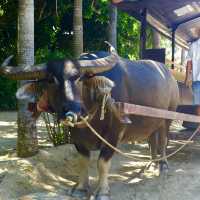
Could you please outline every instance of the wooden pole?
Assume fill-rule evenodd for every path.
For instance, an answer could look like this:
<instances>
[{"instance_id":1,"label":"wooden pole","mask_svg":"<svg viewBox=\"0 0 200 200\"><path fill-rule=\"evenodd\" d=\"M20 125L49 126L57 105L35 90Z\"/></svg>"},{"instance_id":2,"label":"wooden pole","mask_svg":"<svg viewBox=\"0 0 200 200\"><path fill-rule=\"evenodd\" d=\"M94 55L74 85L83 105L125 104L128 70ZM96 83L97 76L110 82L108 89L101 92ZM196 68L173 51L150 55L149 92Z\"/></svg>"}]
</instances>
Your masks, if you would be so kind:
<instances>
[{"instance_id":1,"label":"wooden pole","mask_svg":"<svg viewBox=\"0 0 200 200\"><path fill-rule=\"evenodd\" d=\"M174 63L175 57L175 34L176 30L177 29L173 28L172 33L172 60L171 58L172 62L173 63ZM171 68L174 69L174 64L173 65L172 63Z\"/></svg>"},{"instance_id":2,"label":"wooden pole","mask_svg":"<svg viewBox=\"0 0 200 200\"><path fill-rule=\"evenodd\" d=\"M180 113L172 111L150 107L133 104L117 102L116 105L119 111L122 115L133 115L144 116L149 117L166 119L179 120L190 122L193 122L200 123L200 116L188 114Z\"/></svg>"},{"instance_id":3,"label":"wooden pole","mask_svg":"<svg viewBox=\"0 0 200 200\"><path fill-rule=\"evenodd\" d=\"M147 20L147 10L148 9L144 8L141 14L141 25L140 40L140 58L142 59L144 55L144 52L146 48L146 36Z\"/></svg>"}]
</instances>

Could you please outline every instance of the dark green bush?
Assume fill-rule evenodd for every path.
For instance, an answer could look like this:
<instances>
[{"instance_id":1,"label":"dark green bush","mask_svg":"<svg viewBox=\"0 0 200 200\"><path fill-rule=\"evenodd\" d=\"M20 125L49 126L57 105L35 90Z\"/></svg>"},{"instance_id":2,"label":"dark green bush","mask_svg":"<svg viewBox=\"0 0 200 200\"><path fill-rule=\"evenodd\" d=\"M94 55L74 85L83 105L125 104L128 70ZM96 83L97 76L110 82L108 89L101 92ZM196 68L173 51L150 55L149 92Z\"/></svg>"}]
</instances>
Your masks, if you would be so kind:
<instances>
[{"instance_id":1,"label":"dark green bush","mask_svg":"<svg viewBox=\"0 0 200 200\"><path fill-rule=\"evenodd\" d=\"M12 81L7 79L3 77L0 77L0 110L16 110L17 106L16 107L17 103L15 95L17 87L17 83L16 81Z\"/></svg>"}]
</instances>

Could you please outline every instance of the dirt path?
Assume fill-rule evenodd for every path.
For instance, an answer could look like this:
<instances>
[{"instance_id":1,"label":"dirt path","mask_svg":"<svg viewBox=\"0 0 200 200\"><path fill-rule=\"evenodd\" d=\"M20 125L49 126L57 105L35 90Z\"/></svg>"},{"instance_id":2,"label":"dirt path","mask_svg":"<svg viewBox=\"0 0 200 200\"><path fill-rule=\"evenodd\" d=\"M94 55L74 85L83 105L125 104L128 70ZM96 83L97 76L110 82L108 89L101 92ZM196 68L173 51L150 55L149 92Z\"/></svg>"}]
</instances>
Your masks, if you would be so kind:
<instances>
[{"instance_id":1,"label":"dirt path","mask_svg":"<svg viewBox=\"0 0 200 200\"><path fill-rule=\"evenodd\" d=\"M66 145L55 148L48 148L42 149L38 155L28 159L18 159L15 154L16 130L16 126L15 122L16 118L16 113L1 113L0 116L0 200L13 200L31 193L35 195L34 200L45 200L44 196L49 196L45 199L53 200L57 199L64 200L64 196L69 200L65 193L75 184L79 172L78 157L73 145ZM200 200L200 137L197 136L194 143L190 144L182 151L169 160L170 169L168 173L159 177L157 176L156 172L148 171L138 173L146 163L134 162L117 155L113 157L112 167L109 178L111 187L112 199L115 200ZM135 145L123 145L119 148L127 152L131 152L140 157L148 158L148 146L144 143ZM175 141L171 141L168 150L168 154L176 149L183 143L182 139L187 137L192 133L183 131L183 134L177 133L172 135ZM96 183L96 166L97 152L92 155L90 170L90 181L93 188ZM46 135L44 132L44 126L40 121L39 125L40 143L43 147L46 143ZM181 128L177 123L170 132L176 131Z\"/></svg>"}]
</instances>

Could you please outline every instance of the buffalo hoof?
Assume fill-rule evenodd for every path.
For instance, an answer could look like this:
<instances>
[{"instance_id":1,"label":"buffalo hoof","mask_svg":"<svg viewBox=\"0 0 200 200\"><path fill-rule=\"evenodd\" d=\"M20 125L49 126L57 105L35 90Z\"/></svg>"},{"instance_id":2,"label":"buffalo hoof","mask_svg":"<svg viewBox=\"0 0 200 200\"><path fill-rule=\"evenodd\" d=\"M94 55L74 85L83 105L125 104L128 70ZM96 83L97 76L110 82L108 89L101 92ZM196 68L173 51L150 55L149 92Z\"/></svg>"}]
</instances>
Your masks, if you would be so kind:
<instances>
[{"instance_id":1,"label":"buffalo hoof","mask_svg":"<svg viewBox=\"0 0 200 200\"><path fill-rule=\"evenodd\" d=\"M90 196L89 190L87 189L81 189L73 188L70 193L70 196L76 198L78 198L84 200L88 200Z\"/></svg>"},{"instance_id":2,"label":"buffalo hoof","mask_svg":"<svg viewBox=\"0 0 200 200\"><path fill-rule=\"evenodd\" d=\"M110 195L108 194L98 194L97 196L96 194L95 200L111 200Z\"/></svg>"},{"instance_id":3,"label":"buffalo hoof","mask_svg":"<svg viewBox=\"0 0 200 200\"><path fill-rule=\"evenodd\" d=\"M159 166L160 170L159 168L161 175L163 173L167 173L169 169L169 167L167 161L161 161L159 162Z\"/></svg>"}]
</instances>

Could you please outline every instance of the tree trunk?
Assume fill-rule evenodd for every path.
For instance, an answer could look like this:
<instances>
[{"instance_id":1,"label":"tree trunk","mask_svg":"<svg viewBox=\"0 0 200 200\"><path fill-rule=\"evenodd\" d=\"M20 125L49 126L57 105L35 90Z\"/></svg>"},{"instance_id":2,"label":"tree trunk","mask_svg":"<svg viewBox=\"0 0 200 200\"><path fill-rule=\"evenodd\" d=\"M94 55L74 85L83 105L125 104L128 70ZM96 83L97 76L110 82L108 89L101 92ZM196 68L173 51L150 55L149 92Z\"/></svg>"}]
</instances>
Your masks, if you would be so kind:
<instances>
[{"instance_id":1,"label":"tree trunk","mask_svg":"<svg viewBox=\"0 0 200 200\"><path fill-rule=\"evenodd\" d=\"M158 32L154 29L153 30L153 48L160 48L160 36Z\"/></svg>"},{"instance_id":2,"label":"tree trunk","mask_svg":"<svg viewBox=\"0 0 200 200\"><path fill-rule=\"evenodd\" d=\"M79 57L82 52L83 54L83 29L82 12L82 0L74 0L74 7L73 22L74 38L73 45L74 51L74 55L77 59Z\"/></svg>"},{"instance_id":3,"label":"tree trunk","mask_svg":"<svg viewBox=\"0 0 200 200\"><path fill-rule=\"evenodd\" d=\"M109 10L110 19L109 22L109 41L117 50L117 8L111 4L110 3Z\"/></svg>"},{"instance_id":4,"label":"tree trunk","mask_svg":"<svg viewBox=\"0 0 200 200\"><path fill-rule=\"evenodd\" d=\"M24 66L25 65L33 65L34 63L34 0L19 0L18 23L18 65ZM19 157L28 157L33 155L37 153L38 151L38 142L37 137L36 122L31 116L31 112L28 111L28 102L25 100L20 100L18 103L18 134L17 149L17 153ZM24 84L24 82L20 82L20 85Z\"/></svg>"}]
</instances>

